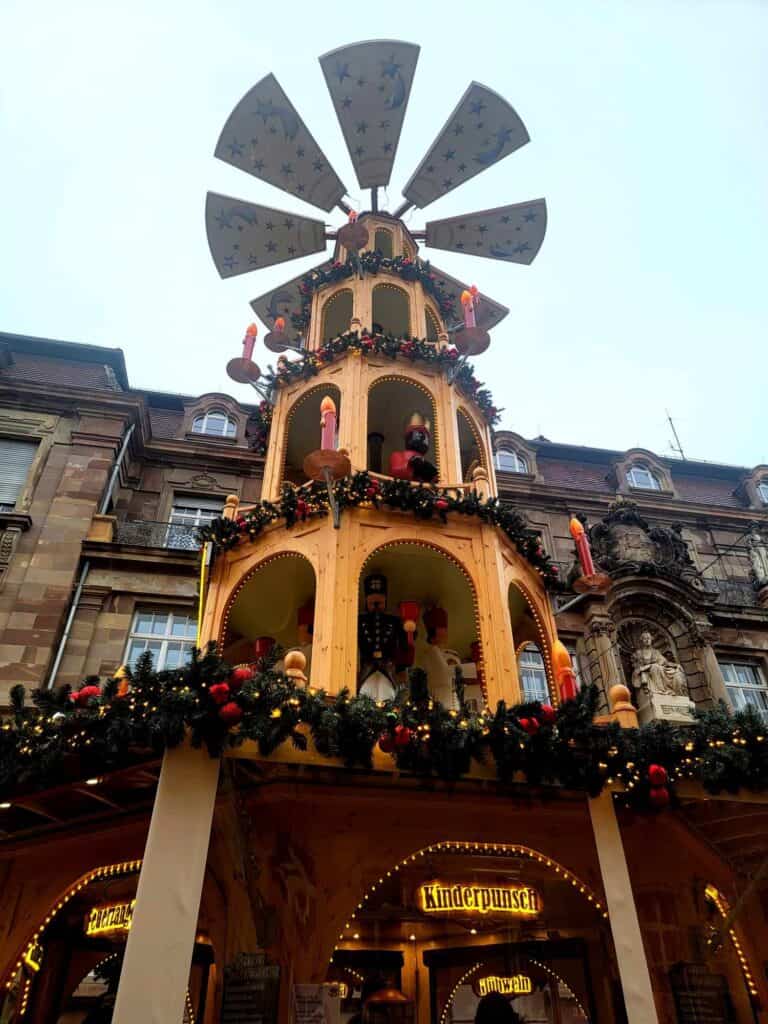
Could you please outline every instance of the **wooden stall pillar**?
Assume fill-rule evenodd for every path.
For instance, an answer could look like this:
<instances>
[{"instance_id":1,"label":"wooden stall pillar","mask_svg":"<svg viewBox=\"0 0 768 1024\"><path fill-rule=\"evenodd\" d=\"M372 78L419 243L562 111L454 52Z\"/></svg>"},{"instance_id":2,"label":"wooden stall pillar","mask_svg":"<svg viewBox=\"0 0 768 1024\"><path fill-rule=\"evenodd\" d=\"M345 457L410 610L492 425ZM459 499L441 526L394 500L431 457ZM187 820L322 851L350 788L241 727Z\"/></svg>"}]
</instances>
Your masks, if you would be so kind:
<instances>
[{"instance_id":1,"label":"wooden stall pillar","mask_svg":"<svg viewBox=\"0 0 768 1024\"><path fill-rule=\"evenodd\" d=\"M195 749L186 744L165 753L155 800L114 1012L113 1024L176 1024L183 1019L185 999L197 927L198 915L218 781L220 760L209 756L205 749Z\"/></svg>"},{"instance_id":2,"label":"wooden stall pillar","mask_svg":"<svg viewBox=\"0 0 768 1024\"><path fill-rule=\"evenodd\" d=\"M622 841L611 792L605 789L600 796L589 800L590 815L606 898L627 1015L628 1024L659 1024L651 981Z\"/></svg>"}]
</instances>

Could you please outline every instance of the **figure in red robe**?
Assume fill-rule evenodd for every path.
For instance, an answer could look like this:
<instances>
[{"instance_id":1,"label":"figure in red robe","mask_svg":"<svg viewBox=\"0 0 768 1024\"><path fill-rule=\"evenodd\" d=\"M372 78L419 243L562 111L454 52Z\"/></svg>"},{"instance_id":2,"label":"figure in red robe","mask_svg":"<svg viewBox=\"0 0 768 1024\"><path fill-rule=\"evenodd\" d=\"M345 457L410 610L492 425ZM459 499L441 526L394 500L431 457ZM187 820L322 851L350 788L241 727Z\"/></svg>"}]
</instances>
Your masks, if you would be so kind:
<instances>
[{"instance_id":1,"label":"figure in red robe","mask_svg":"<svg viewBox=\"0 0 768 1024\"><path fill-rule=\"evenodd\" d=\"M437 467L425 458L430 444L430 424L418 412L414 412L405 431L405 450L392 452L389 461L389 474L394 478L426 483L433 483L437 479L438 473Z\"/></svg>"}]
</instances>

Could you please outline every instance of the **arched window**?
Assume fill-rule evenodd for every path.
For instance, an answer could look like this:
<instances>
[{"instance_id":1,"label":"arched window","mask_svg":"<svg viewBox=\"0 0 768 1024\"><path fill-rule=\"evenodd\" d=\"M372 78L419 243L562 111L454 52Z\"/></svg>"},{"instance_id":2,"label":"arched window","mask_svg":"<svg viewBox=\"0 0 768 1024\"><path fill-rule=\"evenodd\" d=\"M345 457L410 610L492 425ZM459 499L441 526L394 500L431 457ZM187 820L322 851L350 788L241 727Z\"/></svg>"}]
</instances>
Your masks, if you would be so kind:
<instances>
[{"instance_id":1,"label":"arched window","mask_svg":"<svg viewBox=\"0 0 768 1024\"><path fill-rule=\"evenodd\" d=\"M373 288L372 312L373 328L396 337L410 336L410 310L409 295L402 289L392 284L379 284Z\"/></svg>"},{"instance_id":2,"label":"arched window","mask_svg":"<svg viewBox=\"0 0 768 1024\"><path fill-rule=\"evenodd\" d=\"M427 332L426 336L427 342L436 343L441 329L440 328L439 320L433 310L428 305L426 308L426 328Z\"/></svg>"},{"instance_id":3,"label":"arched window","mask_svg":"<svg viewBox=\"0 0 768 1024\"><path fill-rule=\"evenodd\" d=\"M236 422L223 411L218 409L211 409L193 419L192 432L217 437L235 437L237 430Z\"/></svg>"},{"instance_id":4,"label":"arched window","mask_svg":"<svg viewBox=\"0 0 768 1024\"><path fill-rule=\"evenodd\" d=\"M764 504L768 504L768 479L763 479L757 486L758 493L761 500Z\"/></svg>"},{"instance_id":5,"label":"arched window","mask_svg":"<svg viewBox=\"0 0 768 1024\"><path fill-rule=\"evenodd\" d=\"M645 466L639 465L635 465L630 468L627 473L627 480L630 486L642 489L660 491L661 487L659 480L655 474Z\"/></svg>"},{"instance_id":6,"label":"arched window","mask_svg":"<svg viewBox=\"0 0 768 1024\"><path fill-rule=\"evenodd\" d=\"M322 309L322 341L327 342L348 331L353 314L353 292L349 289L342 289L329 298Z\"/></svg>"},{"instance_id":7,"label":"arched window","mask_svg":"<svg viewBox=\"0 0 768 1024\"><path fill-rule=\"evenodd\" d=\"M374 241L374 249L382 254L382 256L391 259L394 254L392 231L384 228L379 228L375 230Z\"/></svg>"},{"instance_id":8,"label":"arched window","mask_svg":"<svg viewBox=\"0 0 768 1024\"><path fill-rule=\"evenodd\" d=\"M526 459L513 450L501 449L495 453L494 460L495 468L499 471L524 474L528 473L528 465Z\"/></svg>"},{"instance_id":9,"label":"arched window","mask_svg":"<svg viewBox=\"0 0 768 1024\"><path fill-rule=\"evenodd\" d=\"M519 653L518 662L523 701L532 701L537 700L545 703L549 702L549 690L547 676L543 658L537 644L527 644Z\"/></svg>"}]
</instances>

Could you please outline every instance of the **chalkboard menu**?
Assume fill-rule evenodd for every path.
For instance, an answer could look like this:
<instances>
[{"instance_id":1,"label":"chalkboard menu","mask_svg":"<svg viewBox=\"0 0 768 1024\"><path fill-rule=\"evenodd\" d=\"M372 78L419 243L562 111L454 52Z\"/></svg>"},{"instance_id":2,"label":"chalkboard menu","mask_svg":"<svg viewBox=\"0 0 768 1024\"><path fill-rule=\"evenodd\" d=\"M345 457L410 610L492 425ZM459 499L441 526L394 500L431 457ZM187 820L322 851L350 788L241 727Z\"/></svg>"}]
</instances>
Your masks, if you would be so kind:
<instances>
[{"instance_id":1,"label":"chalkboard menu","mask_svg":"<svg viewBox=\"0 0 768 1024\"><path fill-rule=\"evenodd\" d=\"M239 953L233 962L224 967L224 985L221 1024L277 1024L279 987L279 966L268 965L264 954Z\"/></svg>"},{"instance_id":2,"label":"chalkboard menu","mask_svg":"<svg viewBox=\"0 0 768 1024\"><path fill-rule=\"evenodd\" d=\"M681 963L675 965L670 971L670 980L676 1004L678 1024L735 1024L736 1020L724 976L713 973L703 964Z\"/></svg>"}]
</instances>

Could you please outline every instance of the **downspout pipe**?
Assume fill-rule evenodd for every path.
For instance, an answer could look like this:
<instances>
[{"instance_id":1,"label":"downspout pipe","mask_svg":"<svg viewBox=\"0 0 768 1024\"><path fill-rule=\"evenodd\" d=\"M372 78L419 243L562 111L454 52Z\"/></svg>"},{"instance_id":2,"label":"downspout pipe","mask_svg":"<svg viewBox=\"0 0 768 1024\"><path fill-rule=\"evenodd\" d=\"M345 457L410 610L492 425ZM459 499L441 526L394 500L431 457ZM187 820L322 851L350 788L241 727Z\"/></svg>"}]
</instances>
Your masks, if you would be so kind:
<instances>
[{"instance_id":1,"label":"downspout pipe","mask_svg":"<svg viewBox=\"0 0 768 1024\"><path fill-rule=\"evenodd\" d=\"M48 691L53 688L80 601L85 582L90 569L90 562L87 558L83 563L68 612L64 628L45 687ZM98 508L98 514L104 515L109 507L124 459L136 424L130 424L123 438L120 450Z\"/></svg>"}]
</instances>

